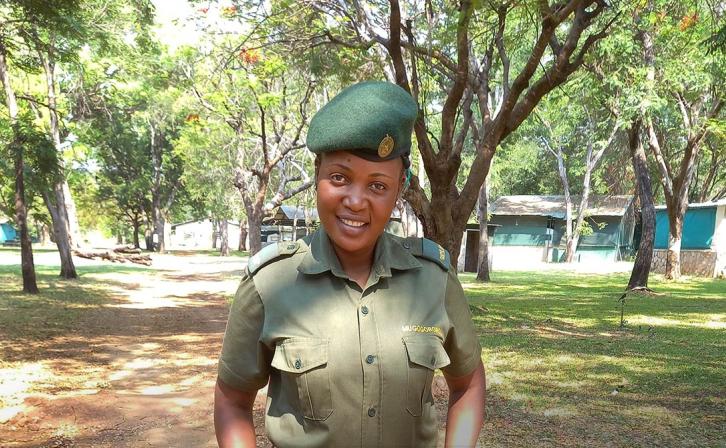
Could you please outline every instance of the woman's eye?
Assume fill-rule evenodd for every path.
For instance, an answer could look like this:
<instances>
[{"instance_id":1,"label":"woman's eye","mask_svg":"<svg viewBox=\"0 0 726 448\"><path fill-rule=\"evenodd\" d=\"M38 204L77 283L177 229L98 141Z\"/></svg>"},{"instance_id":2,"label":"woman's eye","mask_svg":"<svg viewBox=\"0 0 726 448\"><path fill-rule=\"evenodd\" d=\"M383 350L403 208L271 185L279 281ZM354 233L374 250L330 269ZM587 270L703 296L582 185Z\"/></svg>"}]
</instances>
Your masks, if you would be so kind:
<instances>
[{"instance_id":1,"label":"woman's eye","mask_svg":"<svg viewBox=\"0 0 726 448\"><path fill-rule=\"evenodd\" d=\"M341 183L345 181L345 177L343 175L334 173L330 175L330 179L334 182L339 183Z\"/></svg>"},{"instance_id":2,"label":"woman's eye","mask_svg":"<svg viewBox=\"0 0 726 448\"><path fill-rule=\"evenodd\" d=\"M375 190L375 191L379 191L381 192L386 190L387 188L388 187L384 184L380 183L373 183L372 185L371 183L371 188Z\"/></svg>"}]
</instances>

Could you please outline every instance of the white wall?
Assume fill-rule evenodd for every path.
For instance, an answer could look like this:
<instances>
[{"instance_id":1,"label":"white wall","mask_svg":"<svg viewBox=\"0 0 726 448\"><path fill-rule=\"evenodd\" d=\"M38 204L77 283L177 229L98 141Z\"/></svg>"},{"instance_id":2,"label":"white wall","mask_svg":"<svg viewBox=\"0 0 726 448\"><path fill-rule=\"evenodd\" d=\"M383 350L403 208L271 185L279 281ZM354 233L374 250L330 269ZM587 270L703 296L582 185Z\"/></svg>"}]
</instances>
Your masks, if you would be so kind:
<instances>
[{"instance_id":1,"label":"white wall","mask_svg":"<svg viewBox=\"0 0 726 448\"><path fill-rule=\"evenodd\" d=\"M174 249L212 249L212 240L213 226L211 220L205 220L178 225L170 236L169 241L169 248ZM228 236L230 249L236 250L239 244L239 225L228 223ZM219 248L219 238L217 241L217 248Z\"/></svg>"},{"instance_id":2,"label":"white wall","mask_svg":"<svg viewBox=\"0 0 726 448\"><path fill-rule=\"evenodd\" d=\"M726 277L726 205L717 206L714 236L712 242L712 248L717 254L715 270L715 275L718 277Z\"/></svg>"}]
</instances>

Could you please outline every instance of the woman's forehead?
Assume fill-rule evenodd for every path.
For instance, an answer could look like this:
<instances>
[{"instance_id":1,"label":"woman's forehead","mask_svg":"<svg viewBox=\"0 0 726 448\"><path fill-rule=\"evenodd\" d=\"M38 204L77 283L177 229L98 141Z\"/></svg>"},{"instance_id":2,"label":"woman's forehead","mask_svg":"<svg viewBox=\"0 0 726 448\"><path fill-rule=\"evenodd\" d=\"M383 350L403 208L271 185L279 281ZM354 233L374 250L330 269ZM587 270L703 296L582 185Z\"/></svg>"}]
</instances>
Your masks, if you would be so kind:
<instances>
[{"instance_id":1,"label":"woman's forehead","mask_svg":"<svg viewBox=\"0 0 726 448\"><path fill-rule=\"evenodd\" d=\"M371 161L359 156L352 152L342 150L321 154L321 166L331 166L335 165L361 173L383 172L398 175L403 166L403 161L399 158L383 161Z\"/></svg>"}]
</instances>

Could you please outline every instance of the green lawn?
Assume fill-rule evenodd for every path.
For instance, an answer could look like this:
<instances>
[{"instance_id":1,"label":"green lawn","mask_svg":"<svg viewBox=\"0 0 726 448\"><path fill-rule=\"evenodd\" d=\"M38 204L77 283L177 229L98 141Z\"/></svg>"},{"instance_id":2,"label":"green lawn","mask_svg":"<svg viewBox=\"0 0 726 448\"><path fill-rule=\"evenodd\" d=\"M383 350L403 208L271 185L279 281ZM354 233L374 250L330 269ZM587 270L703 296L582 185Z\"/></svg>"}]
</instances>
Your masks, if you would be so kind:
<instances>
[{"instance_id":1,"label":"green lawn","mask_svg":"<svg viewBox=\"0 0 726 448\"><path fill-rule=\"evenodd\" d=\"M189 255L199 255L216 256L220 256L220 252L219 249L193 249L185 250L187 249L177 250L176 249L168 251L169 254L176 255L184 256ZM230 256L243 257L249 257L249 251L230 250Z\"/></svg>"},{"instance_id":2,"label":"green lawn","mask_svg":"<svg viewBox=\"0 0 726 448\"><path fill-rule=\"evenodd\" d=\"M620 308L618 299L627 280L627 275L580 275L562 272L522 273L501 272L491 284L476 283L470 273L461 276L481 338L489 386L487 446L724 446L726 371L724 367L726 316L726 280L691 279L687 282L666 283L654 275L651 284L659 296L636 295L625 302L626 327L620 330Z\"/></svg>"},{"instance_id":3,"label":"green lawn","mask_svg":"<svg viewBox=\"0 0 726 448\"><path fill-rule=\"evenodd\" d=\"M28 295L21 292L22 284L20 266L14 265L0 265L0 337L6 337L11 340L25 340L42 339L63 334L68 330L75 328L77 319L85 311L111 302L113 296L111 287L126 287L127 285L105 278L101 279L93 275L120 273L149 272L148 268L108 263L103 265L77 266L78 279L69 281L60 279L58 275L60 270L58 266L35 265L36 277L41 293L37 295ZM0 357L0 367L3 361Z\"/></svg>"},{"instance_id":4,"label":"green lawn","mask_svg":"<svg viewBox=\"0 0 726 448\"><path fill-rule=\"evenodd\" d=\"M726 280L692 279L682 282L663 282L661 276L652 276L651 284L658 296L637 295L625 301L626 328L620 329L620 306L618 300L628 275L580 275L564 272L496 272L492 284L476 283L470 273L461 275L481 340L488 382L487 422L482 436L482 446L503 447L593 446L598 447L726 447L726 370L723 365L726 349ZM142 274L155 271L151 268L112 264L78 268L80 280L68 282L57 279L58 267L37 266L42 295L30 297L19 293L19 266L0 266L0 333L18 341L42 340L72 330L82 313L112 303L115 289L130 286L112 273Z\"/></svg>"}]
</instances>

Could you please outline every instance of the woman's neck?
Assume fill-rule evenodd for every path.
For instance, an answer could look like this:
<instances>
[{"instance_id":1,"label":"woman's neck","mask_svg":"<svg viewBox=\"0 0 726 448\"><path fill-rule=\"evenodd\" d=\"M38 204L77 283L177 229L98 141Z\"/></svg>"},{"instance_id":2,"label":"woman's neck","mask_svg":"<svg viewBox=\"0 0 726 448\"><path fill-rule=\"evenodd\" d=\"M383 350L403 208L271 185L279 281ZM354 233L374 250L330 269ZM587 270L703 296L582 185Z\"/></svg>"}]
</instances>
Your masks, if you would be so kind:
<instances>
[{"instance_id":1,"label":"woman's neck","mask_svg":"<svg viewBox=\"0 0 726 448\"><path fill-rule=\"evenodd\" d=\"M364 251L350 252L343 251L333 244L334 250L343 270L351 280L355 281L361 288L365 288L372 267L375 250L375 246Z\"/></svg>"}]
</instances>

